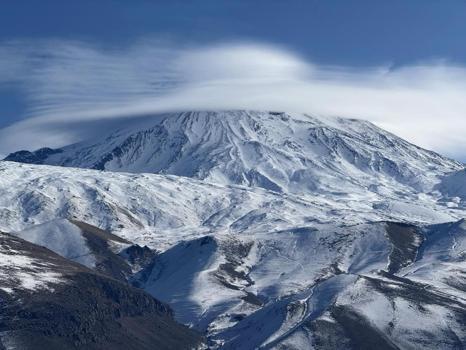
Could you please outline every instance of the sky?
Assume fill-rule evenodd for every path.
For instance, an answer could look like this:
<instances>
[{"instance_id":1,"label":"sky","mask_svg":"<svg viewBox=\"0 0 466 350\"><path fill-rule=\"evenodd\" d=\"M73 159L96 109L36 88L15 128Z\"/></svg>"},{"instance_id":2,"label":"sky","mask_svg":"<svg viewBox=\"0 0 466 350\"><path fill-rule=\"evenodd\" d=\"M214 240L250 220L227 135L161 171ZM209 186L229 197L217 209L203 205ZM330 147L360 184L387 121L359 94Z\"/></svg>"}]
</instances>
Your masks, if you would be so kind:
<instances>
[{"instance_id":1,"label":"sky","mask_svg":"<svg viewBox=\"0 0 466 350\"><path fill-rule=\"evenodd\" d=\"M466 1L394 0L328 0L324 1L276 0L205 0L201 1L95 0L3 0L0 15L0 156L21 148L33 149L44 146L58 147L90 136L96 127L138 115L185 109L275 109L367 119L415 143L461 160L466 160L466 141L462 135L466 127L466 47L463 42L466 31Z\"/></svg>"}]
</instances>

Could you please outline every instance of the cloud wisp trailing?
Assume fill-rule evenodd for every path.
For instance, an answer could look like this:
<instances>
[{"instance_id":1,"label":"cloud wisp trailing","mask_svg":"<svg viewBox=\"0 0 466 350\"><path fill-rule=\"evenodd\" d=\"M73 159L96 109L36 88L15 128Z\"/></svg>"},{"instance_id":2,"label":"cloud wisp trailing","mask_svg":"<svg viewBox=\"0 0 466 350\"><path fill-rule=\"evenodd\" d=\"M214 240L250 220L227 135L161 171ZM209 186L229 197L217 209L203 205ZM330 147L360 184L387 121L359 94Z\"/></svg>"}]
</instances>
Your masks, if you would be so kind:
<instances>
[{"instance_id":1,"label":"cloud wisp trailing","mask_svg":"<svg viewBox=\"0 0 466 350\"><path fill-rule=\"evenodd\" d=\"M394 68L389 66L371 67L364 69L316 65L282 48L257 43L236 43L216 45L208 47L179 47L155 41L142 43L123 49L104 49L77 42L50 41L39 43L14 42L0 45L0 87L8 85L20 90L28 107L26 118L0 131L0 153L4 154L22 148L33 149L43 146L55 147L79 140L87 136L84 125L98 121L179 110L248 109L294 111L367 119L417 144L452 156L463 157L462 151L466 145L462 130L466 130L466 68L439 62Z\"/></svg>"}]
</instances>

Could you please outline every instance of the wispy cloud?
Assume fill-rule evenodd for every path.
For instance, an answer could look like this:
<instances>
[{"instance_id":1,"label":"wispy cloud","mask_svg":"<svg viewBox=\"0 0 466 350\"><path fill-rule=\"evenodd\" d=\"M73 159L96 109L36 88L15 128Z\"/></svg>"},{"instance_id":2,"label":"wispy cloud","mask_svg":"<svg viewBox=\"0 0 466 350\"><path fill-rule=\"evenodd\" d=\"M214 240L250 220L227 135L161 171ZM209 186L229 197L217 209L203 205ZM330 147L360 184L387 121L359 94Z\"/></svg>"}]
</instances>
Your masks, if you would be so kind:
<instances>
[{"instance_id":1,"label":"wispy cloud","mask_svg":"<svg viewBox=\"0 0 466 350\"><path fill-rule=\"evenodd\" d=\"M254 109L299 111L368 119L419 145L451 155L464 158L466 121L466 68L439 61L395 68L390 66L370 67L363 69L316 65L282 48L253 43L237 43L217 45L209 47L178 47L157 41L145 42L123 49L104 49L77 42L47 42L39 43L16 42L0 45L0 84L16 84L27 97L28 114L26 119L0 131L0 154L23 148L36 148L42 146L58 146L86 137L81 127L69 127L101 120L178 110L203 109Z\"/></svg>"}]
</instances>

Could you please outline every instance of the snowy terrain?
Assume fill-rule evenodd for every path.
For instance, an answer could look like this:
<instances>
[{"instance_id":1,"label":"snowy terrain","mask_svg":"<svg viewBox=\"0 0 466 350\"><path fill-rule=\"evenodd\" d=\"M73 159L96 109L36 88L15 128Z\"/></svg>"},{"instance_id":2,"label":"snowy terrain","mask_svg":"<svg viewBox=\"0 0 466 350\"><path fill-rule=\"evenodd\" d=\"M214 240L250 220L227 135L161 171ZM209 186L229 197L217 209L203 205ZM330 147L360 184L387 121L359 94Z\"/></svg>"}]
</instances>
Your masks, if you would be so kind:
<instances>
[{"instance_id":1,"label":"snowy terrain","mask_svg":"<svg viewBox=\"0 0 466 350\"><path fill-rule=\"evenodd\" d=\"M451 201L456 202L460 202L466 200L466 170L462 168L462 170L455 172L449 174L443 178L441 182L437 185L435 189L439 190L444 196L449 197Z\"/></svg>"},{"instance_id":2,"label":"snowy terrain","mask_svg":"<svg viewBox=\"0 0 466 350\"><path fill-rule=\"evenodd\" d=\"M137 270L129 280L174 309L175 319L205 334L211 347L229 349L458 349L466 347L466 265L466 227L463 220L466 215L465 175L462 164L415 146L364 121L272 112L235 111L176 113L147 118L98 140L89 141L55 150L16 153L0 164L0 229L46 247L67 258L96 269L99 257L79 222L90 224L116 235L105 252L106 257L133 244L146 245L157 252L153 261ZM50 165L16 163L20 161Z\"/></svg>"},{"instance_id":3,"label":"snowy terrain","mask_svg":"<svg viewBox=\"0 0 466 350\"><path fill-rule=\"evenodd\" d=\"M166 175L114 173L91 170L31 165L3 161L0 165L0 229L9 232L19 232L29 227L62 218L76 219L110 231L130 241L162 250L182 240L206 235L248 232L249 234L289 229L295 227L339 222L344 223L358 223L383 220L423 223L437 223L457 220L465 216L461 202L454 207L447 205L437 193L419 193L403 192L402 186L386 197L368 190L365 195L351 193L319 194L300 196L292 194L282 194L257 188L218 185L188 178Z\"/></svg>"}]
</instances>

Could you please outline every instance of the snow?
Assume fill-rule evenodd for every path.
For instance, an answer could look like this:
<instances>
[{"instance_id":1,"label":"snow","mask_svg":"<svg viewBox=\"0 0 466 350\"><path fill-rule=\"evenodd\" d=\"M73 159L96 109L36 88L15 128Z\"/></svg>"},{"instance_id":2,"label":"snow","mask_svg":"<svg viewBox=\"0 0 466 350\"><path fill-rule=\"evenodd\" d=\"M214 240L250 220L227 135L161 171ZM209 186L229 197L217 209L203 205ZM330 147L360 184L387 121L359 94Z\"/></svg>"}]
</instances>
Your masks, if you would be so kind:
<instances>
[{"instance_id":1,"label":"snow","mask_svg":"<svg viewBox=\"0 0 466 350\"><path fill-rule=\"evenodd\" d=\"M247 233L235 234L234 238L222 236L210 237L201 245L201 240L183 242L162 254L157 268L153 270L151 276L143 287L155 297L164 299L172 305L179 320L203 331L208 329L212 341L217 344L223 344L223 348L243 348L248 349L290 342L295 335L300 342L307 338L301 328L310 321L322 316L327 308L335 301L355 307L384 332L392 317L387 311L392 309L390 298L375 290L358 276L368 276L379 279L378 271L387 268L392 247L387 237L387 224L377 223L347 226L323 225L312 229L308 227L291 230L256 234L252 237ZM232 288L224 285L216 278L220 264L229 261L225 252L235 251L232 240L239 241L244 245L253 244L246 257L239 259L235 271L244 271L253 282L249 285L237 281ZM262 307L253 307L243 300L244 292L253 293L265 303ZM400 284L386 281L386 285L392 290L403 292L404 288ZM342 271L335 275L334 265ZM451 287L446 292L453 296ZM241 319L236 319L234 315L242 315Z\"/></svg>"},{"instance_id":2,"label":"snow","mask_svg":"<svg viewBox=\"0 0 466 350\"><path fill-rule=\"evenodd\" d=\"M61 274L53 271L53 266L25 254L24 252L12 249L6 242L2 241L0 249L0 259L2 266L0 270L0 289L8 293L12 293L16 289L32 291L36 291L40 289L52 289L54 284L63 282Z\"/></svg>"},{"instance_id":3,"label":"snow","mask_svg":"<svg viewBox=\"0 0 466 350\"><path fill-rule=\"evenodd\" d=\"M33 226L19 232L16 232L15 235L30 242L47 248L62 256L91 268L95 266L95 258L87 245L86 240L83 236L80 229L66 219L59 219Z\"/></svg>"},{"instance_id":4,"label":"snow","mask_svg":"<svg viewBox=\"0 0 466 350\"><path fill-rule=\"evenodd\" d=\"M391 300L383 294L379 292L375 292L367 281L360 278L357 282L348 287L345 291L338 296L337 301L337 305L351 305L351 307L365 316L377 327L380 329L384 329L394 319Z\"/></svg>"},{"instance_id":5,"label":"snow","mask_svg":"<svg viewBox=\"0 0 466 350\"><path fill-rule=\"evenodd\" d=\"M57 235L74 230L49 228L66 219L75 219L92 224L141 245L146 244L161 251L160 260L143 287L156 298L167 302L174 308L176 319L204 331L208 331L213 342L237 344L234 340L251 321L264 331L240 340L257 344L283 342L301 329L301 325L310 315L293 320L286 309L291 305L298 305L295 298L303 293L310 292L315 284L336 274L335 267L347 274L372 274L387 267L391 245L386 238L385 223L366 223L384 220L429 223L458 220L465 213L460 209L452 209L437 201L436 195L415 196L399 187L396 194L398 203L405 203L403 210L394 211L392 206L373 206L387 199L373 192L359 193L319 193L303 195L277 193L258 188L219 185L172 175L114 173L93 170L31 165L2 162L0 166L0 225L3 230L19 232L37 230L36 225L44 225L37 235L37 243L43 238L48 247L53 247L46 237L48 230ZM235 264L234 269L245 273L254 283L232 278L234 288L223 285L216 276L220 266L226 262L232 240L245 245L252 244L249 252ZM54 250L65 249L69 244L85 254L86 246L79 231L60 238ZM250 293L262 300L267 306L257 306L243 300ZM458 297L447 284L438 282L437 286ZM204 237L211 237L208 244L200 245ZM452 271L442 267L446 278ZM422 278L420 269L412 278ZM420 215L417 208L422 208L425 214ZM62 251L61 255L72 256Z\"/></svg>"},{"instance_id":6,"label":"snow","mask_svg":"<svg viewBox=\"0 0 466 350\"><path fill-rule=\"evenodd\" d=\"M416 200L400 188L397 194L398 204L405 203L404 211L394 211L391 206L372 206L378 195L371 192L364 194L338 192L332 195L320 193L302 196L272 192L257 188L218 185L187 178L168 175L113 173L90 170L0 162L0 229L7 232L19 232L29 227L58 219L76 219L104 229L136 243L164 250L180 241L213 234L249 232L250 235L292 229L318 223L332 223L353 224L383 220L428 223L437 223L457 220L464 216L464 211L443 205L430 195ZM425 215L418 215L418 208L423 208Z\"/></svg>"},{"instance_id":7,"label":"snow","mask_svg":"<svg viewBox=\"0 0 466 350\"><path fill-rule=\"evenodd\" d=\"M198 316L204 313L205 309L199 299L203 299L199 291L203 286L199 284L200 274L207 273L214 259L216 252L217 245L215 241L208 238L197 240L186 243L182 243L168 250L161 255L156 266L149 277L145 289L153 295L157 295L158 299L168 303L177 310L176 317L179 321L187 324L194 323Z\"/></svg>"},{"instance_id":8,"label":"snow","mask_svg":"<svg viewBox=\"0 0 466 350\"><path fill-rule=\"evenodd\" d=\"M447 175L463 168L461 164L415 146L365 121L294 113L278 113L251 111L220 111L173 113L149 117L96 140L90 140L63 148L62 152L51 154L46 163L85 168L95 167L135 173L118 173L0 162L0 228L12 232L57 219L77 219L111 231L131 241L164 250L182 240L191 239L211 234L248 232L252 234L285 230L307 226L310 222L354 224L384 220L418 223L437 223L455 221L465 216L465 207L451 205L453 199L446 198L436 189ZM143 173L157 171L158 175Z\"/></svg>"},{"instance_id":9,"label":"snow","mask_svg":"<svg viewBox=\"0 0 466 350\"><path fill-rule=\"evenodd\" d=\"M412 344L417 344L418 348L429 349L435 349L451 347L455 342L455 337L459 337L464 339L465 334L464 329L457 329L453 334L449 324L441 321L451 318L455 318L445 308L433 305L427 305L425 310L421 310L415 305L403 300L396 300L396 310L403 310L403 312L396 312L396 318L397 326L393 332L393 338L397 339L400 345L407 348L412 347ZM431 340L426 342L426 338ZM441 339L441 343L436 342ZM453 324L451 327L456 328Z\"/></svg>"}]
</instances>

